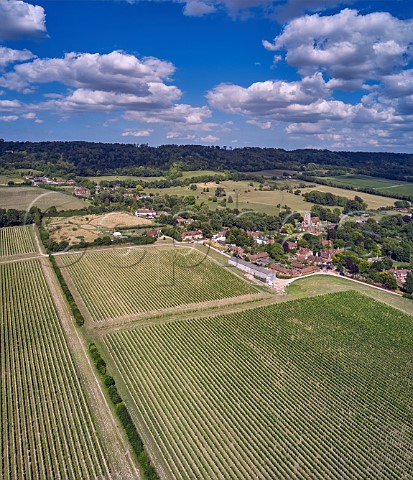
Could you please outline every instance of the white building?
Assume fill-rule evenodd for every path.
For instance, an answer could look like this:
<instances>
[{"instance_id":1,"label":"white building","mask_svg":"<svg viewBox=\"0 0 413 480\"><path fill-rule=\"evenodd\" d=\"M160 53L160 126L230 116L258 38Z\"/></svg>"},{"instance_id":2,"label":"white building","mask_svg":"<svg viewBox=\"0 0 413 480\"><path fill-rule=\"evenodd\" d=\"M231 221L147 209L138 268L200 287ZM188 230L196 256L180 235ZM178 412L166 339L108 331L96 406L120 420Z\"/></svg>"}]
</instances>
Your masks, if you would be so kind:
<instances>
[{"instance_id":1,"label":"white building","mask_svg":"<svg viewBox=\"0 0 413 480\"><path fill-rule=\"evenodd\" d=\"M233 257L228 260L228 264L254 276L256 278L266 283L271 286L275 279L275 273L267 268L257 266L251 263L238 258Z\"/></svg>"}]
</instances>

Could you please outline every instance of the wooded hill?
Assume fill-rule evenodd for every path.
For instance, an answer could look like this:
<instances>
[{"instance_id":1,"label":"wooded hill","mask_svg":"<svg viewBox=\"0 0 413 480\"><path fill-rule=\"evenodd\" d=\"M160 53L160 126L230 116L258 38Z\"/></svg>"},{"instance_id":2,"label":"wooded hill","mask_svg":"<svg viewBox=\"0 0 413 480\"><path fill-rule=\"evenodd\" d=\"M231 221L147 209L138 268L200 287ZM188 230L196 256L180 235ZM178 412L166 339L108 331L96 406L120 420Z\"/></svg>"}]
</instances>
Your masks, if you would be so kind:
<instances>
[{"instance_id":1,"label":"wooded hill","mask_svg":"<svg viewBox=\"0 0 413 480\"><path fill-rule=\"evenodd\" d=\"M183 169L201 169L228 170L246 172L273 169L312 171L320 169L358 173L397 180L413 181L413 154L358 152L334 152L326 150L316 150L306 149L287 151L282 149L250 147L232 149L227 147L192 145L165 145L153 147L146 145L98 143L74 141L70 142L10 142L0 139L0 172L8 172L18 169L41 170L45 175L64 176L89 176L110 174L143 175L159 175L166 171L174 163L179 162Z\"/></svg>"}]
</instances>

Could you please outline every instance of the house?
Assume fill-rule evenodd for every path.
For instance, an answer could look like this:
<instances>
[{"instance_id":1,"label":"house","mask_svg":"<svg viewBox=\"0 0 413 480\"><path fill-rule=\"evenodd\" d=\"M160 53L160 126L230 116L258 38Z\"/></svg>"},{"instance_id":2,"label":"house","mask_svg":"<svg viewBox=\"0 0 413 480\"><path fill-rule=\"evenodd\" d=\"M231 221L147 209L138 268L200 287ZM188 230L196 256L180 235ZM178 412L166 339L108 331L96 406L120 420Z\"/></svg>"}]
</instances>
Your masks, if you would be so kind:
<instances>
[{"instance_id":1,"label":"house","mask_svg":"<svg viewBox=\"0 0 413 480\"><path fill-rule=\"evenodd\" d=\"M182 240L189 240L202 239L203 237L203 235L201 231L197 230L198 231L192 231L184 232L182 235Z\"/></svg>"},{"instance_id":2,"label":"house","mask_svg":"<svg viewBox=\"0 0 413 480\"><path fill-rule=\"evenodd\" d=\"M145 208L140 208L135 211L135 216L136 216L144 218L154 218L156 215L156 210Z\"/></svg>"},{"instance_id":3,"label":"house","mask_svg":"<svg viewBox=\"0 0 413 480\"><path fill-rule=\"evenodd\" d=\"M255 254L249 256L251 262L255 262L260 259L265 259L269 257L269 256L268 252L263 252Z\"/></svg>"},{"instance_id":4,"label":"house","mask_svg":"<svg viewBox=\"0 0 413 480\"><path fill-rule=\"evenodd\" d=\"M293 276L293 273L289 268L274 264L269 267L269 268L279 274L283 276Z\"/></svg>"},{"instance_id":5,"label":"house","mask_svg":"<svg viewBox=\"0 0 413 480\"><path fill-rule=\"evenodd\" d=\"M321 250L320 255L322 259L326 262L331 262L333 259L334 255L338 253L343 251L345 249L337 249L331 248L333 249L325 249Z\"/></svg>"},{"instance_id":6,"label":"house","mask_svg":"<svg viewBox=\"0 0 413 480\"><path fill-rule=\"evenodd\" d=\"M242 247L240 247L233 245L230 249L233 254L234 252L237 256L241 257L244 256L244 251Z\"/></svg>"},{"instance_id":7,"label":"house","mask_svg":"<svg viewBox=\"0 0 413 480\"><path fill-rule=\"evenodd\" d=\"M266 268L257 266L249 262L236 258L231 258L227 261L230 266L234 266L239 269L247 273L252 275L256 278L268 284L268 285L272 285L275 279L275 275L274 272Z\"/></svg>"},{"instance_id":8,"label":"house","mask_svg":"<svg viewBox=\"0 0 413 480\"><path fill-rule=\"evenodd\" d=\"M292 250L297 249L297 245L298 246L296 242L289 241L285 241L284 244L287 248L287 252L290 252Z\"/></svg>"},{"instance_id":9,"label":"house","mask_svg":"<svg viewBox=\"0 0 413 480\"><path fill-rule=\"evenodd\" d=\"M225 243L226 239L226 237L227 231L222 231L218 233L213 235L212 238L214 240L219 243Z\"/></svg>"},{"instance_id":10,"label":"house","mask_svg":"<svg viewBox=\"0 0 413 480\"><path fill-rule=\"evenodd\" d=\"M370 257L366 260L370 263L380 262L384 260L385 257L381 256L378 256L374 257Z\"/></svg>"},{"instance_id":11,"label":"house","mask_svg":"<svg viewBox=\"0 0 413 480\"><path fill-rule=\"evenodd\" d=\"M403 284L406 282L407 276L411 270L405 269L399 269L396 267L395 269L391 269L389 272L393 274L395 277L398 284Z\"/></svg>"},{"instance_id":12,"label":"house","mask_svg":"<svg viewBox=\"0 0 413 480\"><path fill-rule=\"evenodd\" d=\"M321 239L320 242L322 244L323 248L332 248L333 246L332 242L331 240Z\"/></svg>"},{"instance_id":13,"label":"house","mask_svg":"<svg viewBox=\"0 0 413 480\"><path fill-rule=\"evenodd\" d=\"M259 245L266 245L272 243L270 238L269 238L265 236L261 236L258 238L256 238L256 243Z\"/></svg>"},{"instance_id":14,"label":"house","mask_svg":"<svg viewBox=\"0 0 413 480\"><path fill-rule=\"evenodd\" d=\"M73 195L74 194L76 196L89 195L90 193L90 192L87 188L83 187L75 187Z\"/></svg>"},{"instance_id":15,"label":"house","mask_svg":"<svg viewBox=\"0 0 413 480\"><path fill-rule=\"evenodd\" d=\"M158 238L159 235L159 231L155 229L150 229L145 231L145 235L148 237Z\"/></svg>"},{"instance_id":16,"label":"house","mask_svg":"<svg viewBox=\"0 0 413 480\"><path fill-rule=\"evenodd\" d=\"M318 255L310 255L307 260L307 262L316 265L320 265L326 263L327 263L325 259Z\"/></svg>"},{"instance_id":17,"label":"house","mask_svg":"<svg viewBox=\"0 0 413 480\"><path fill-rule=\"evenodd\" d=\"M319 269L317 266L311 265L312 266L307 266L301 269L300 274L303 275L308 275L312 273L319 271Z\"/></svg>"},{"instance_id":18,"label":"house","mask_svg":"<svg viewBox=\"0 0 413 480\"><path fill-rule=\"evenodd\" d=\"M306 248L299 248L296 254L296 257L300 262L307 261L308 257L312 255L313 255L313 253L310 249Z\"/></svg>"},{"instance_id":19,"label":"house","mask_svg":"<svg viewBox=\"0 0 413 480\"><path fill-rule=\"evenodd\" d=\"M176 222L176 223L178 226L183 225L191 225L194 221L194 219L190 218L186 219L178 215L179 216L175 216L174 219Z\"/></svg>"}]
</instances>

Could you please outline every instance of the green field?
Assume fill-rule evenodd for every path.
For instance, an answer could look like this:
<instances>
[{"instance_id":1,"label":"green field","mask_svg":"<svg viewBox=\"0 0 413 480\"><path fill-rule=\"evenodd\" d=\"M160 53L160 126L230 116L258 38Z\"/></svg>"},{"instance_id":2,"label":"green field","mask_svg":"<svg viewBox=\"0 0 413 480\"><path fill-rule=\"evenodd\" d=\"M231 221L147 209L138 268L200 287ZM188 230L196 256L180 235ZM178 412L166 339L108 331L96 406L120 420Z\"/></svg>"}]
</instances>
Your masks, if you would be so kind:
<instances>
[{"instance_id":1,"label":"green field","mask_svg":"<svg viewBox=\"0 0 413 480\"><path fill-rule=\"evenodd\" d=\"M286 288L287 293L287 297L276 297L281 301L310 297L331 293L353 290L365 295L367 295L374 299L400 310L405 313L413 315L413 303L411 300L382 289L374 288L361 282L355 282L346 277L327 275L316 275L297 279Z\"/></svg>"},{"instance_id":2,"label":"green field","mask_svg":"<svg viewBox=\"0 0 413 480\"><path fill-rule=\"evenodd\" d=\"M23 255L37 252L37 250L34 239L34 230L32 226L26 225L27 226L8 227L0 228L0 257Z\"/></svg>"},{"instance_id":3,"label":"green field","mask_svg":"<svg viewBox=\"0 0 413 480\"><path fill-rule=\"evenodd\" d=\"M323 177L323 180L327 180L333 182L338 186L347 186L355 188L371 188L384 195L391 193L409 196L413 196L413 183L399 181L362 175L350 174L331 177Z\"/></svg>"},{"instance_id":4,"label":"green field","mask_svg":"<svg viewBox=\"0 0 413 480\"><path fill-rule=\"evenodd\" d=\"M27 210L34 205L44 211L52 206L56 206L57 210L83 209L91 204L86 200L81 199L65 193L43 189L36 187L0 187L0 208L8 209Z\"/></svg>"},{"instance_id":5,"label":"green field","mask_svg":"<svg viewBox=\"0 0 413 480\"><path fill-rule=\"evenodd\" d=\"M102 176L96 176L86 177L90 180L96 183L103 181L123 181L132 180L136 181L139 180L148 182L167 178L164 176L150 176L142 177L144 176L122 175L104 175ZM221 172L210 170L197 170L193 171L186 171L182 172L182 177L179 177L179 179L185 179L193 177L208 175L220 175L224 176L225 174Z\"/></svg>"},{"instance_id":6,"label":"green field","mask_svg":"<svg viewBox=\"0 0 413 480\"><path fill-rule=\"evenodd\" d=\"M108 334L102 339L129 392L134 417L144 430L167 478L200 479L222 478L229 479L275 478L286 479L409 479L412 475L413 400L411 390L413 379L413 317L351 291L284 303L221 316L169 322Z\"/></svg>"},{"instance_id":7,"label":"green field","mask_svg":"<svg viewBox=\"0 0 413 480\"><path fill-rule=\"evenodd\" d=\"M16 184L20 184L24 182L25 180L21 176L15 175L0 175L0 186L3 186L8 185L8 182L11 181L15 183Z\"/></svg>"},{"instance_id":8,"label":"green field","mask_svg":"<svg viewBox=\"0 0 413 480\"><path fill-rule=\"evenodd\" d=\"M233 203L228 205L239 210L252 210L261 213L266 213L270 215L278 215L278 210L277 205L287 205L294 211L302 212L309 211L313 204L305 201L301 195L296 195L284 190L260 191L258 182L224 180L217 184L213 182L205 184L199 182L197 191L193 191L188 187L152 188L145 189L146 193L156 195L170 195L187 196L192 195L196 197L196 204L206 203L212 209L219 208L217 203L208 201L208 197L213 197L216 188L221 187L225 189L228 198L230 195L233 199ZM322 185L317 185L316 187L302 188L300 193L304 193L316 190L326 192L330 192L334 194L353 199L356 194L363 198L371 209L376 209L380 207L394 205L394 199L381 196L364 193L359 193L335 187L330 187ZM209 192L202 192L205 186L209 187ZM298 188L298 185L292 188ZM253 182L253 186L249 185Z\"/></svg>"},{"instance_id":9,"label":"green field","mask_svg":"<svg viewBox=\"0 0 413 480\"><path fill-rule=\"evenodd\" d=\"M211 170L196 170L192 171L183 171L182 174L182 178L185 179L194 177L207 176L220 176L224 177L225 173L217 171Z\"/></svg>"},{"instance_id":10,"label":"green field","mask_svg":"<svg viewBox=\"0 0 413 480\"><path fill-rule=\"evenodd\" d=\"M60 256L58 260L61 264L63 273L69 277L80 297L91 319L95 322L122 317L131 317L148 312L156 312L184 305L198 305L204 302L214 302L233 297L259 294L256 289L200 253L188 248L162 248L151 247L147 248L113 249Z\"/></svg>"},{"instance_id":11,"label":"green field","mask_svg":"<svg viewBox=\"0 0 413 480\"><path fill-rule=\"evenodd\" d=\"M1 393L0 414L0 448L1 452L0 479L7 480L30 478L47 479L74 479L111 478L106 455L94 425L83 389L82 382L69 350L65 335L39 260L29 260L0 265L0 389Z\"/></svg>"}]
</instances>

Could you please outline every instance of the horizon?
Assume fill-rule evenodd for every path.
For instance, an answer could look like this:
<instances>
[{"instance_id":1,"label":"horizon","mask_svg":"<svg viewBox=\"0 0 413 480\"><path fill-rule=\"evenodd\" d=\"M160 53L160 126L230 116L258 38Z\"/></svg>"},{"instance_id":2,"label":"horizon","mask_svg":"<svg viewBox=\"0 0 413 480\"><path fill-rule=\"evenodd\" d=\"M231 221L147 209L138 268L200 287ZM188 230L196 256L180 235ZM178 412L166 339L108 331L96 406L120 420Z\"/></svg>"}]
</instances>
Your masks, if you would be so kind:
<instances>
[{"instance_id":1,"label":"horizon","mask_svg":"<svg viewBox=\"0 0 413 480\"><path fill-rule=\"evenodd\" d=\"M181 2L120 0L75 2L44 0L0 0L0 88L0 137L22 142L73 141L128 144L225 146L229 148L275 148L290 151L304 149L339 151L412 154L413 149L413 5L407 1L313 0L305 5L297 0L185 0Z\"/></svg>"}]
</instances>

